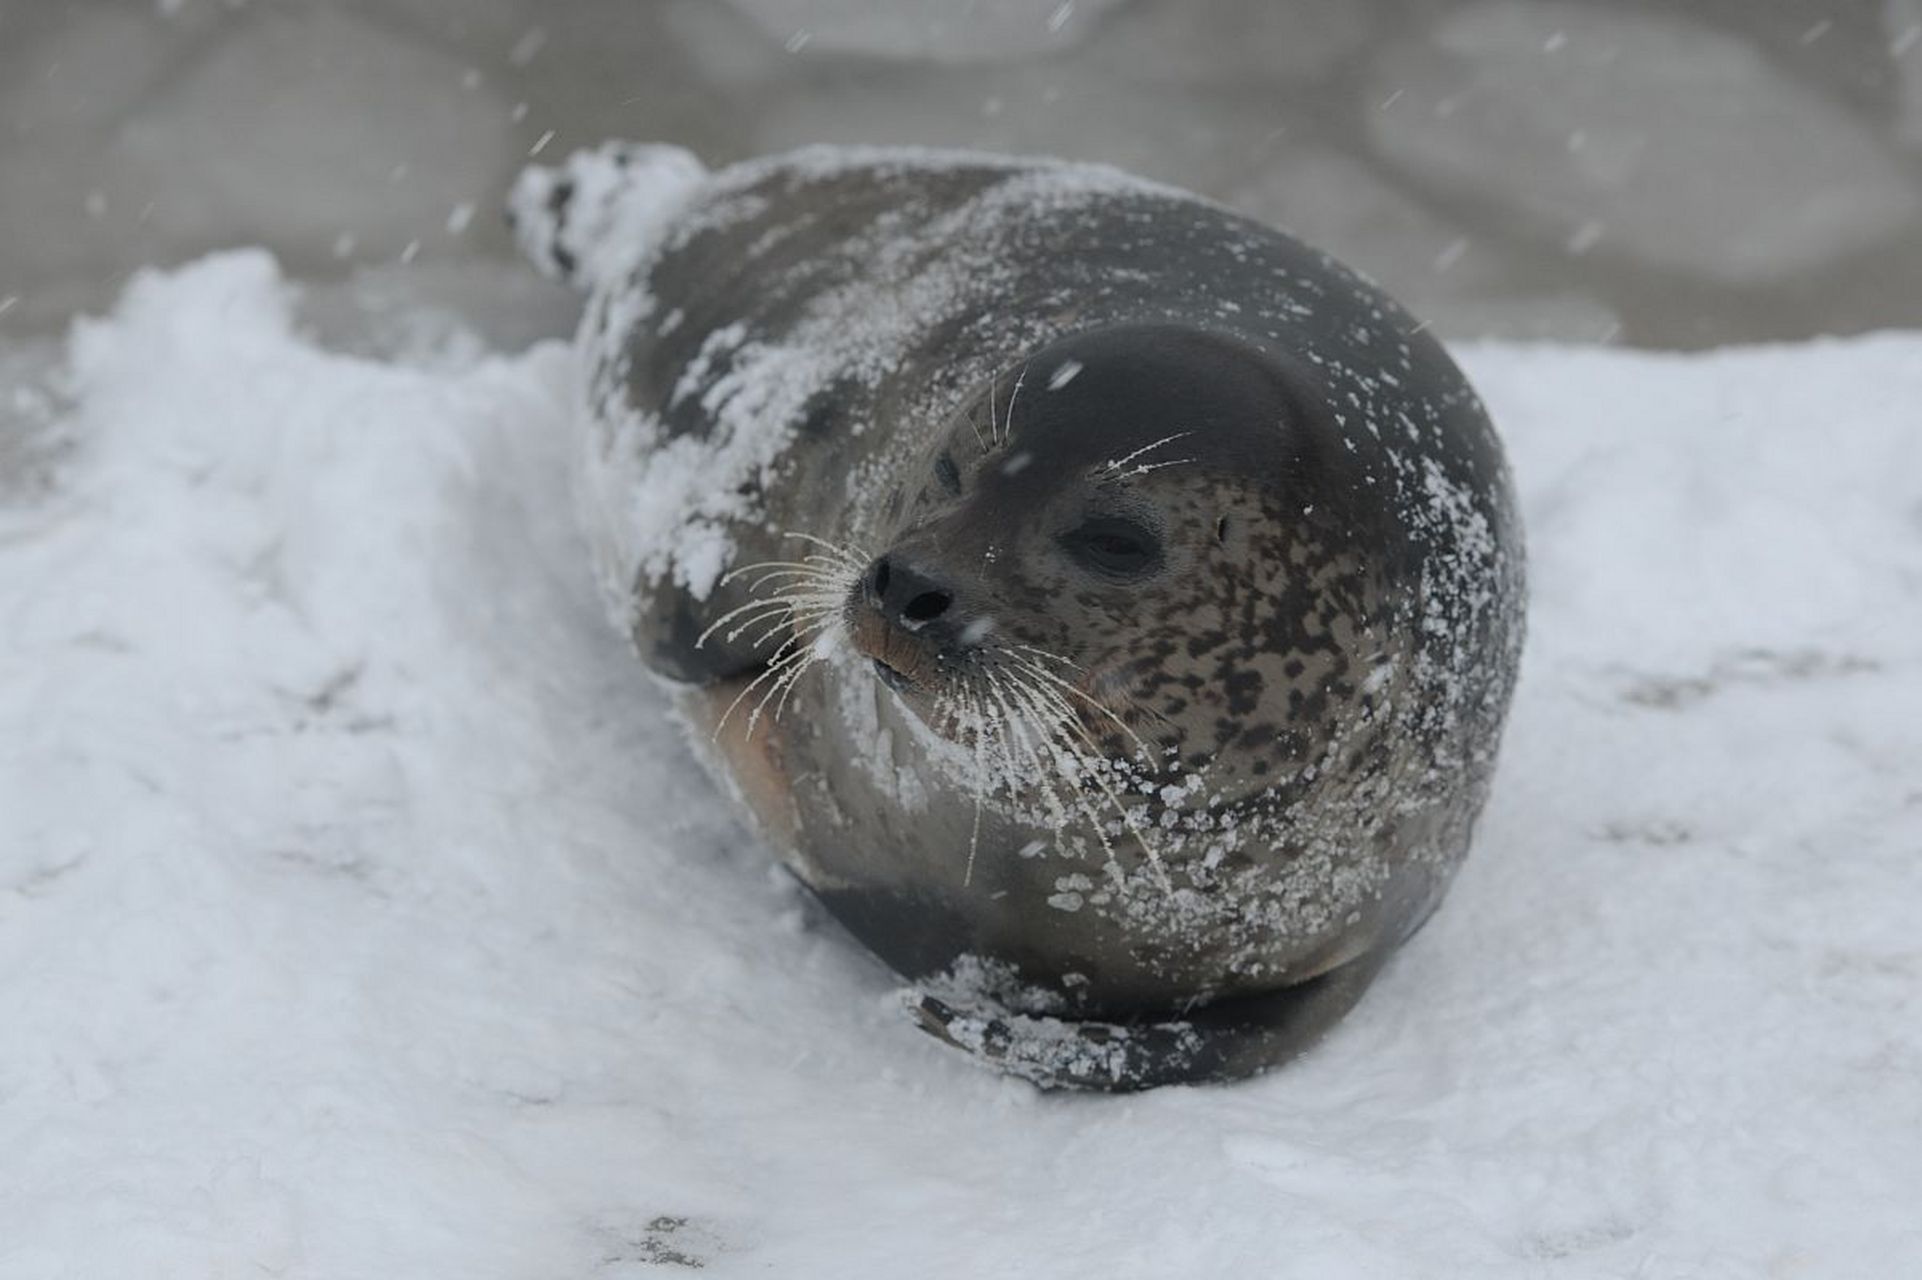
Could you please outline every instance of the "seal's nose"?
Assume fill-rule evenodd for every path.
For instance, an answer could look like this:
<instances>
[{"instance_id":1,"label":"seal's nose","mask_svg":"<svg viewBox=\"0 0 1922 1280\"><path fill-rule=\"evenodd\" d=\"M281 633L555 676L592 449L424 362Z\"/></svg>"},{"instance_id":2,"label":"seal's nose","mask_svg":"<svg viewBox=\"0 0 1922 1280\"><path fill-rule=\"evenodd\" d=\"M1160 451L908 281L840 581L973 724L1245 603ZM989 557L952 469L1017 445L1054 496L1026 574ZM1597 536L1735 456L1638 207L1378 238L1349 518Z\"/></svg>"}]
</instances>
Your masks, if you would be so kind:
<instances>
[{"instance_id":1,"label":"seal's nose","mask_svg":"<svg viewBox=\"0 0 1922 1280\"><path fill-rule=\"evenodd\" d=\"M871 565L863 582L868 602L892 622L908 632L920 632L938 621L953 621L954 592L940 581L900 557L883 555Z\"/></svg>"}]
</instances>

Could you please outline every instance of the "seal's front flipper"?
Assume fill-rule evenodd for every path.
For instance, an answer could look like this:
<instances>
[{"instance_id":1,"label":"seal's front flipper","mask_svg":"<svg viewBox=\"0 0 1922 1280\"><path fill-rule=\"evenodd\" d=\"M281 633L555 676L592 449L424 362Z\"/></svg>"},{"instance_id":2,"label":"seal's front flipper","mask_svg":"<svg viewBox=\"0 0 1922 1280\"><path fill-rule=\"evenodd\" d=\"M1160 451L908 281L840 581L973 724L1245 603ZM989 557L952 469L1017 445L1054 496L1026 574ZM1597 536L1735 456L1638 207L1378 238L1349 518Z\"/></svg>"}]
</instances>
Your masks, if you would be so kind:
<instances>
[{"instance_id":1,"label":"seal's front flipper","mask_svg":"<svg viewBox=\"0 0 1922 1280\"><path fill-rule=\"evenodd\" d=\"M675 145L611 143L575 153L557 167L530 166L519 175L509 195L506 214L519 246L543 275L588 290L619 281L658 246L671 222L709 175L695 155Z\"/></svg>"},{"instance_id":2,"label":"seal's front flipper","mask_svg":"<svg viewBox=\"0 0 1922 1280\"><path fill-rule=\"evenodd\" d=\"M1358 1000L1385 961L1386 949L1363 956L1306 982L1276 992L1221 1001L1175 1019L1120 1022L1059 1018L1017 1013L984 998L963 1007L949 997L910 991L910 1008L923 1030L1003 1071L1045 1088L1130 1092L1169 1084L1235 1080L1284 1064L1312 1047Z\"/></svg>"}]
</instances>

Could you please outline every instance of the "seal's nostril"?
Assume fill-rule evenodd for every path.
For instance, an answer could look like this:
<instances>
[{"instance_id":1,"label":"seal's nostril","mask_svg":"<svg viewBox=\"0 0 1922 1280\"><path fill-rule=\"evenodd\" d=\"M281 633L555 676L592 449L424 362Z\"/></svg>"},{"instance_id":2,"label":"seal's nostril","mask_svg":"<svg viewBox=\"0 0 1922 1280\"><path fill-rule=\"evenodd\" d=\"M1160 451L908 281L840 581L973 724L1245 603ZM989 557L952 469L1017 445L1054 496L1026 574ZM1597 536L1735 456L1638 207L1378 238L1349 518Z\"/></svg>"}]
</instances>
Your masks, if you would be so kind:
<instances>
[{"instance_id":1,"label":"seal's nostril","mask_svg":"<svg viewBox=\"0 0 1922 1280\"><path fill-rule=\"evenodd\" d=\"M947 583L929 576L909 557L898 557L891 553L875 559L864 577L864 593L869 604L898 626L914 632L951 612L957 598Z\"/></svg>"},{"instance_id":2,"label":"seal's nostril","mask_svg":"<svg viewBox=\"0 0 1922 1280\"><path fill-rule=\"evenodd\" d=\"M915 596L908 601L902 612L903 619L911 622L925 623L942 615L950 607L953 597L945 591L926 591Z\"/></svg>"}]
</instances>

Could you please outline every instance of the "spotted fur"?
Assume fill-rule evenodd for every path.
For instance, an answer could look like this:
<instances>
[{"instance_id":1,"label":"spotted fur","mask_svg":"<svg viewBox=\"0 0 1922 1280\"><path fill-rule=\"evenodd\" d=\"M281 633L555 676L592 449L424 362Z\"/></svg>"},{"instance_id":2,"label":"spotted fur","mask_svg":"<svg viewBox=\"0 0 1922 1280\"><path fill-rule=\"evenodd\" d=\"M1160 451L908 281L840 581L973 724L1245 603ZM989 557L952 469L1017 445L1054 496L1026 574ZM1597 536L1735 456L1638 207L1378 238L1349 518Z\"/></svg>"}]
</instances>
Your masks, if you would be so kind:
<instances>
[{"instance_id":1,"label":"spotted fur","mask_svg":"<svg viewBox=\"0 0 1922 1280\"><path fill-rule=\"evenodd\" d=\"M660 451L711 448L716 493L685 498L693 544L726 546L725 563L693 564L670 545L629 547L615 594L643 657L686 688L691 717L713 729L747 689L779 690L783 714L721 740L791 868L858 937L931 993L916 1012L934 1033L1046 1083L1125 1087L1258 1070L1297 1052L1341 1013L1442 897L1486 795L1521 644L1522 563L1514 505L1498 442L1472 392L1440 347L1380 291L1301 243L1194 198L1102 169L957 155L804 152L719 173L636 269L596 292L583 333L591 467L629 467L644 488ZM875 569L885 561L919 574L946 621L930 628L882 604ZM1128 573L1105 576L1076 555L1077 529L1150 529L1153 545L1119 540ZM806 586L807 608L783 628L782 584ZM736 615L772 623L751 634L716 624ZM959 991L957 975L992 972L995 983ZM809 562L796 536L832 549Z\"/></svg>"}]
</instances>

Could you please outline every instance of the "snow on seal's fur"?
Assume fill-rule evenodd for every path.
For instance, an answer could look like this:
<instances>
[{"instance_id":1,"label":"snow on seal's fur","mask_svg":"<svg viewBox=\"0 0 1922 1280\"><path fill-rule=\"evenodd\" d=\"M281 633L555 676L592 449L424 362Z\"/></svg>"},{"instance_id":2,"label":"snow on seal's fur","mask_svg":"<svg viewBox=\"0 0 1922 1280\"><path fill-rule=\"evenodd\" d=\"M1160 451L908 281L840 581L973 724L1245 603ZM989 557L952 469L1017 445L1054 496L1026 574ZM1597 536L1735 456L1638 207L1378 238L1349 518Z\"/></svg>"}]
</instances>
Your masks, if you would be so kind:
<instances>
[{"instance_id":1,"label":"snow on seal's fur","mask_svg":"<svg viewBox=\"0 0 1922 1280\"><path fill-rule=\"evenodd\" d=\"M973 255L942 270L904 272L923 247L907 241L876 244L873 272L900 277L889 290L834 289L815 302L789 342L752 341L738 326L715 329L676 389L676 400L698 389L714 428L703 438L666 436L657 414L627 402L623 348L637 323L654 318L658 306L645 287L646 267L654 256L723 219L751 216L759 200L742 194L777 171L818 177L858 165L980 166L979 154L915 148L813 147L707 174L687 151L670 146L611 143L572 156L557 168L530 167L518 180L510 205L521 246L537 265L590 291L580 336L588 368L606 367L611 377L585 390L580 416L589 425L578 483L599 579L616 623L627 630L637 582L671 580L704 600L734 559L726 523L759 514L747 493L767 483L791 444L803 406L835 376L877 379L960 291L992 277L1001 266L990 252ZM991 229L1050 205L1077 205L1107 192L1168 190L1105 165L1003 160L1008 178L952 213L948 230L956 237ZM664 334L683 322L677 311L653 319Z\"/></svg>"}]
</instances>

